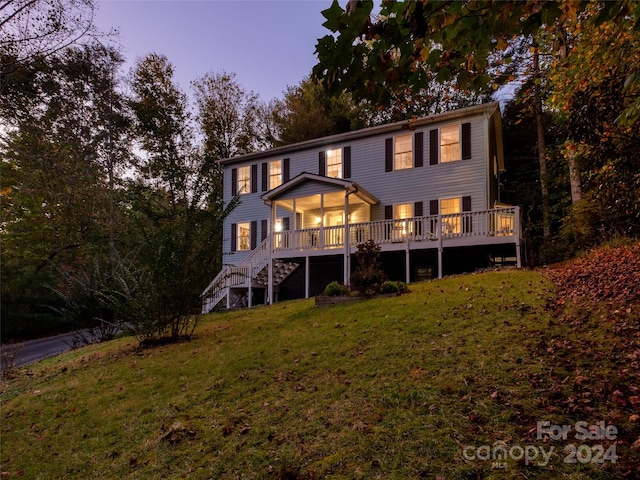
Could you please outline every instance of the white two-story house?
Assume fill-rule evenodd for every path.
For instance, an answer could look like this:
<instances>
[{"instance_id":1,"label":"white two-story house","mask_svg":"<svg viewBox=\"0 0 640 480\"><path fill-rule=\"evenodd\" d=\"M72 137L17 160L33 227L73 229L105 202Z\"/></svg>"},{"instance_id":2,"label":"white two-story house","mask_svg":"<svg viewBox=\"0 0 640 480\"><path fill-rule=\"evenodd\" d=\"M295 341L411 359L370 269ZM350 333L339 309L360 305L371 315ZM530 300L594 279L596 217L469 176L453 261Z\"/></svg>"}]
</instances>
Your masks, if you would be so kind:
<instances>
[{"instance_id":1,"label":"white two-story house","mask_svg":"<svg viewBox=\"0 0 640 480\"><path fill-rule=\"evenodd\" d=\"M249 306L279 299L308 297L321 293L328 282L336 280L347 284L355 265L355 253L358 244L373 239L381 248L382 267L389 278L409 282L477 269L508 258L520 266L520 213L518 207L500 205L498 176L504 168L499 104L489 103L445 113L316 139L273 149L222 160L225 204L238 194L241 203L224 221L223 269L203 292L203 311L207 312L218 306Z\"/></svg>"}]
</instances>

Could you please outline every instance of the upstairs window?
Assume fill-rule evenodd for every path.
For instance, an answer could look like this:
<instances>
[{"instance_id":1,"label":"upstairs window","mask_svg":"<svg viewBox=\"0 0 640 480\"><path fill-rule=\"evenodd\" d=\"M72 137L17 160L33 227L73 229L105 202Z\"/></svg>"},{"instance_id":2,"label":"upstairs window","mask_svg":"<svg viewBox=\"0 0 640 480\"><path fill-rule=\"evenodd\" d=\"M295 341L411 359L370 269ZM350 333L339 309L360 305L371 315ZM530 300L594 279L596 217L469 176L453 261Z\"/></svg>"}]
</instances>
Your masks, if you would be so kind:
<instances>
[{"instance_id":1,"label":"upstairs window","mask_svg":"<svg viewBox=\"0 0 640 480\"><path fill-rule=\"evenodd\" d=\"M462 157L461 153L460 130L460 125L452 125L443 127L440 129L440 154L441 156L440 161L443 163L460 160Z\"/></svg>"},{"instance_id":2,"label":"upstairs window","mask_svg":"<svg viewBox=\"0 0 640 480\"><path fill-rule=\"evenodd\" d=\"M430 149L429 156L431 165L435 165L439 163L448 163L463 160L467 160L472 158L471 145L471 123L461 123L463 124L448 125L430 131Z\"/></svg>"},{"instance_id":3,"label":"upstairs window","mask_svg":"<svg viewBox=\"0 0 640 480\"><path fill-rule=\"evenodd\" d=\"M331 150L326 150L326 176L334 178L342 178L342 149L335 149Z\"/></svg>"},{"instance_id":4,"label":"upstairs window","mask_svg":"<svg viewBox=\"0 0 640 480\"><path fill-rule=\"evenodd\" d=\"M251 170L250 166L238 167L237 192L239 194L243 194L250 193L251 189Z\"/></svg>"},{"instance_id":5,"label":"upstairs window","mask_svg":"<svg viewBox=\"0 0 640 480\"><path fill-rule=\"evenodd\" d=\"M424 132L418 132L399 135L395 137L385 138L385 172L389 172L393 171L423 167L424 143Z\"/></svg>"},{"instance_id":6,"label":"upstairs window","mask_svg":"<svg viewBox=\"0 0 640 480\"><path fill-rule=\"evenodd\" d=\"M276 160L269 163L269 190L276 188L282 184L282 160Z\"/></svg>"},{"instance_id":7,"label":"upstairs window","mask_svg":"<svg viewBox=\"0 0 640 480\"><path fill-rule=\"evenodd\" d=\"M413 157L412 146L412 135L410 134L394 137L394 170L399 170L412 168Z\"/></svg>"}]
</instances>

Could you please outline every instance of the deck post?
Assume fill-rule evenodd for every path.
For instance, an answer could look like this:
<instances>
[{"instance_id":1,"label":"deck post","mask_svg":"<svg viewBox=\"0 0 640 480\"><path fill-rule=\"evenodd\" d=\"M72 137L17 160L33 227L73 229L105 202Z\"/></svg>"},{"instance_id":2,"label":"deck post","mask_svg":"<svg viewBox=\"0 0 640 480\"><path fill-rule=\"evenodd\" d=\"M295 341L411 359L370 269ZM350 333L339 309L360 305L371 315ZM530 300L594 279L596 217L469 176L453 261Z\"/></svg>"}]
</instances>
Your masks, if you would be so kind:
<instances>
[{"instance_id":1,"label":"deck post","mask_svg":"<svg viewBox=\"0 0 640 480\"><path fill-rule=\"evenodd\" d=\"M443 256L443 241L442 214L438 213L437 225L438 239L438 278L441 279L443 274L442 262Z\"/></svg>"},{"instance_id":2,"label":"deck post","mask_svg":"<svg viewBox=\"0 0 640 480\"><path fill-rule=\"evenodd\" d=\"M516 258L517 268L521 268L521 224L520 211L520 207L516 206L515 209L515 230L514 235L515 233L516 247Z\"/></svg>"},{"instance_id":3,"label":"deck post","mask_svg":"<svg viewBox=\"0 0 640 480\"><path fill-rule=\"evenodd\" d=\"M305 297L307 300L310 296L310 287L309 289L310 283L310 258L308 254L305 257Z\"/></svg>"},{"instance_id":4,"label":"deck post","mask_svg":"<svg viewBox=\"0 0 640 480\"><path fill-rule=\"evenodd\" d=\"M270 218L268 221L269 242L268 249L269 247L268 266L267 295L267 301L264 303L273 304L274 289L273 286L273 246L274 232L272 231L272 227L275 223L274 220L276 209L274 206L276 202L271 202L271 213Z\"/></svg>"},{"instance_id":5,"label":"deck post","mask_svg":"<svg viewBox=\"0 0 640 480\"><path fill-rule=\"evenodd\" d=\"M410 284L410 240L409 221L408 219L404 219L405 225L404 229L406 233L406 240L405 245L406 243L405 256L405 283Z\"/></svg>"}]
</instances>

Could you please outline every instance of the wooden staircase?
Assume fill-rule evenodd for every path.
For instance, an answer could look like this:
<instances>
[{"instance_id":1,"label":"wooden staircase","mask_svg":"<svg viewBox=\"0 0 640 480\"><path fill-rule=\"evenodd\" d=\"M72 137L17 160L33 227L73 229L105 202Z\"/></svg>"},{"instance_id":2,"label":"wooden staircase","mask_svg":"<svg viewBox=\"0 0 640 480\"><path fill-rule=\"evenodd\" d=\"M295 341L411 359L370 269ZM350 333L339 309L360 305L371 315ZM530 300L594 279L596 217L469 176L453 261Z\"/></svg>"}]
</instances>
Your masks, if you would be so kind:
<instances>
[{"instance_id":1,"label":"wooden staircase","mask_svg":"<svg viewBox=\"0 0 640 480\"><path fill-rule=\"evenodd\" d=\"M251 306L248 298L252 289L267 289L269 274L269 242L266 238L240 265L225 265L222 269L202 293L202 313L208 313L214 310L226 298L226 308L241 308ZM277 259L273 259L273 288L278 287L300 264L288 262Z\"/></svg>"}]
</instances>

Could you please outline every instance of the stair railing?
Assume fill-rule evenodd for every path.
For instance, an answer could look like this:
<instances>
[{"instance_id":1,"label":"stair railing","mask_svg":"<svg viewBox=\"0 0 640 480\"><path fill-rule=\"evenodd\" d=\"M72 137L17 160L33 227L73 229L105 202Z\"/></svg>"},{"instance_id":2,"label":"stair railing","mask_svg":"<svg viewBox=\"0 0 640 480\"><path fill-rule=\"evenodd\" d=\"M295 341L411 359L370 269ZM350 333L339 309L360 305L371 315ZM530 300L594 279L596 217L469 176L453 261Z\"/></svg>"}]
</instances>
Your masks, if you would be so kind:
<instances>
[{"instance_id":1,"label":"stair railing","mask_svg":"<svg viewBox=\"0 0 640 480\"><path fill-rule=\"evenodd\" d=\"M224 297L229 295L230 289L236 287L248 287L252 280L268 263L269 257L268 238L265 238L258 247L253 250L239 265L225 265L205 289L201 294L203 304L202 309L202 313L207 313L217 305Z\"/></svg>"}]
</instances>

